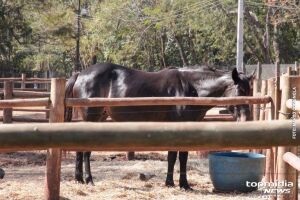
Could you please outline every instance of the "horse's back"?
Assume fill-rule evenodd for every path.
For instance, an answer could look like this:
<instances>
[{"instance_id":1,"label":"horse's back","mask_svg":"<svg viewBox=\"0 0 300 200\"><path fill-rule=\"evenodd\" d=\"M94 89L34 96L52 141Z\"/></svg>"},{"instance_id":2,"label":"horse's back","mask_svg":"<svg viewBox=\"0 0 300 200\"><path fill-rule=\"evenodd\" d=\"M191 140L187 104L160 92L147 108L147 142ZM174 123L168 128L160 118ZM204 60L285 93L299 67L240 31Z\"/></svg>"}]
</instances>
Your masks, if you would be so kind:
<instances>
[{"instance_id":1,"label":"horse's back","mask_svg":"<svg viewBox=\"0 0 300 200\"><path fill-rule=\"evenodd\" d=\"M156 72L147 72L131 69L118 65L108 63L92 65L91 66L79 74L73 89L73 94L75 98L106 97L112 98L135 97L174 97L197 96L197 93L182 76L180 72L176 69L167 69ZM140 106L112 107L108 108L109 114L113 120L118 121L195 121L201 113L199 106L158 106ZM103 107L94 107L90 108L86 107L80 110L85 121L99 121L103 115Z\"/></svg>"}]
</instances>

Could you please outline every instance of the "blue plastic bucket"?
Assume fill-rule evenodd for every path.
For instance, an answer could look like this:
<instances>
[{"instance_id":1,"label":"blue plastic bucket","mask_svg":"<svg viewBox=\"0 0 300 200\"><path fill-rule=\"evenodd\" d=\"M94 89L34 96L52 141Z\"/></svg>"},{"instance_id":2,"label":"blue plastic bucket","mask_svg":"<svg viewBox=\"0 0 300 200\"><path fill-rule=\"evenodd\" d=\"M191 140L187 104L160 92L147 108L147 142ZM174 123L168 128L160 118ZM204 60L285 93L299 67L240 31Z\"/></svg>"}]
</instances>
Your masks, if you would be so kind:
<instances>
[{"instance_id":1,"label":"blue plastic bucket","mask_svg":"<svg viewBox=\"0 0 300 200\"><path fill-rule=\"evenodd\" d=\"M209 169L210 177L212 181L214 188L218 191L231 192L235 191L244 192L250 192L258 189L256 187L249 187L249 183L254 182L260 182L264 174L265 166L265 156L261 154L253 153L227 152L209 153ZM248 186L246 185L248 181Z\"/></svg>"}]
</instances>

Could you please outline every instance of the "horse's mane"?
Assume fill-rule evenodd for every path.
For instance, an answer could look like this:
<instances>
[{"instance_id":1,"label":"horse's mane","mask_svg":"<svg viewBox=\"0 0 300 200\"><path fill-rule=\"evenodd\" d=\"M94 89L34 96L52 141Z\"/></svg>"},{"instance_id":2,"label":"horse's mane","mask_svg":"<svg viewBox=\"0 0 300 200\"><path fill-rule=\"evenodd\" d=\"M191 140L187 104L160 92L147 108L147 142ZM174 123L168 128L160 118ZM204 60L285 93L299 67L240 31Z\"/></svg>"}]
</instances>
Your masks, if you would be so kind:
<instances>
[{"instance_id":1,"label":"horse's mane","mask_svg":"<svg viewBox=\"0 0 300 200\"><path fill-rule=\"evenodd\" d=\"M200 72L201 76L203 76L199 79L214 79L218 77L226 75L230 75L231 73L231 71L222 69L220 69L220 67L209 65L195 65L193 66L187 66L180 68L176 68L180 71L183 72L192 73L194 72L198 74L200 74L196 72Z\"/></svg>"},{"instance_id":2,"label":"horse's mane","mask_svg":"<svg viewBox=\"0 0 300 200\"><path fill-rule=\"evenodd\" d=\"M193 65L191 66L186 66L182 67L170 66L164 69L177 69L181 71L199 71L208 72L223 73L227 73L231 71L227 70L221 69L223 68L219 66L209 65Z\"/></svg>"}]
</instances>

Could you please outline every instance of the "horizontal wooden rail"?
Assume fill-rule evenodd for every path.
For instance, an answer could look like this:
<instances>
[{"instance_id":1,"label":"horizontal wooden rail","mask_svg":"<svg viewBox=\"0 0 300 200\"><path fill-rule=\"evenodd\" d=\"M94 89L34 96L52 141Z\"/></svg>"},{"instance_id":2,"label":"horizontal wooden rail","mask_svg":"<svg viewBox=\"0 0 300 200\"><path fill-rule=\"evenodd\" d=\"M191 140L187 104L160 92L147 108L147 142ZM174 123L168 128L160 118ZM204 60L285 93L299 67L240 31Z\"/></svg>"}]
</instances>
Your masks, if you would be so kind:
<instances>
[{"instance_id":1,"label":"horizontal wooden rail","mask_svg":"<svg viewBox=\"0 0 300 200\"><path fill-rule=\"evenodd\" d=\"M286 106L290 109L296 109L294 110L300 111L300 100L296 100L290 99L286 102ZM294 105L294 108L293 107Z\"/></svg>"},{"instance_id":2,"label":"horizontal wooden rail","mask_svg":"<svg viewBox=\"0 0 300 200\"><path fill-rule=\"evenodd\" d=\"M295 169L299 171L300 171L300 158L294 154L290 152L288 152L283 155L283 160L289 164Z\"/></svg>"},{"instance_id":3,"label":"horizontal wooden rail","mask_svg":"<svg viewBox=\"0 0 300 200\"><path fill-rule=\"evenodd\" d=\"M12 117L12 121L15 122L31 123L46 123L50 121L47 119L38 118L34 118L19 116L14 116L16 117ZM1 115L0 117L0 121L3 121L3 117Z\"/></svg>"},{"instance_id":4,"label":"horizontal wooden rail","mask_svg":"<svg viewBox=\"0 0 300 200\"><path fill-rule=\"evenodd\" d=\"M203 105L207 106L208 105L212 106L217 105L228 105L251 104L264 104L272 102L272 98L268 96L265 97L226 97L222 98L208 97L155 97L133 98L75 98L70 98L66 99L66 106L73 107L82 107L89 106L87 107L108 106L133 106L156 105Z\"/></svg>"},{"instance_id":5,"label":"horizontal wooden rail","mask_svg":"<svg viewBox=\"0 0 300 200\"><path fill-rule=\"evenodd\" d=\"M7 77L5 78L0 78L0 82L9 81L22 81L22 80L21 76L20 78L12 77Z\"/></svg>"},{"instance_id":6,"label":"horizontal wooden rail","mask_svg":"<svg viewBox=\"0 0 300 200\"><path fill-rule=\"evenodd\" d=\"M24 81L26 82L30 81L35 82L33 81L42 82L50 82L51 80L52 79L44 78L26 78ZM22 78L20 77L21 78L17 78L11 77L13 78L0 78L0 82L9 81L19 82L23 81Z\"/></svg>"},{"instance_id":7,"label":"horizontal wooden rail","mask_svg":"<svg viewBox=\"0 0 300 200\"><path fill-rule=\"evenodd\" d=\"M14 111L29 112L43 112L41 113L45 112L49 112L49 109L32 109L26 108L24 109L20 108L16 108L12 110Z\"/></svg>"},{"instance_id":8,"label":"horizontal wooden rail","mask_svg":"<svg viewBox=\"0 0 300 200\"><path fill-rule=\"evenodd\" d=\"M36 98L34 99L21 99L5 100L1 100L0 103L0 108L8 108L23 107L27 107L44 106L49 106L50 102L49 98Z\"/></svg>"},{"instance_id":9,"label":"horizontal wooden rail","mask_svg":"<svg viewBox=\"0 0 300 200\"><path fill-rule=\"evenodd\" d=\"M24 83L25 85L28 84L50 84L51 82L52 81L42 80L36 80L34 81L28 81L24 82L20 81L13 81L16 83Z\"/></svg>"},{"instance_id":10,"label":"horizontal wooden rail","mask_svg":"<svg viewBox=\"0 0 300 200\"><path fill-rule=\"evenodd\" d=\"M73 123L31 124L7 124L1 125L0 134L0 150L27 150L51 148L76 149L91 149L117 151L129 151L133 150L146 151L181 150L217 149L254 148L264 148L274 146L295 146L300 145L300 136L295 140L291 138L292 131L291 122L288 120L281 121L255 122L219 122L215 123L203 122L178 122L174 123L147 122L140 123L136 122L122 123ZM300 130L300 120L296 120L296 128Z\"/></svg>"},{"instance_id":11,"label":"horizontal wooden rail","mask_svg":"<svg viewBox=\"0 0 300 200\"><path fill-rule=\"evenodd\" d=\"M50 92L40 92L24 91L13 91L13 97L18 98L37 98L50 97Z\"/></svg>"},{"instance_id":12,"label":"horizontal wooden rail","mask_svg":"<svg viewBox=\"0 0 300 200\"><path fill-rule=\"evenodd\" d=\"M47 89L39 88L13 88L14 91L24 91L39 92L47 92L48 90ZM3 88L0 88L0 92L3 92Z\"/></svg>"}]
</instances>

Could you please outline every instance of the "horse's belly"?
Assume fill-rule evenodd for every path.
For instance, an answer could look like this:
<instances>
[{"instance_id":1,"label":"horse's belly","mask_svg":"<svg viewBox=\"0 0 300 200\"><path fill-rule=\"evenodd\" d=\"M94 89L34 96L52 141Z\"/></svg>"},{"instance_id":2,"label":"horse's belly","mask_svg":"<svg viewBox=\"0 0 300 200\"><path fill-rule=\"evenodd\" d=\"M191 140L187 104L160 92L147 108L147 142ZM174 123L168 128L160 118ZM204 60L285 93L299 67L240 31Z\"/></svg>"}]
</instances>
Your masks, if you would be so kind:
<instances>
[{"instance_id":1,"label":"horse's belly","mask_svg":"<svg viewBox=\"0 0 300 200\"><path fill-rule=\"evenodd\" d=\"M197 106L186 106L182 109L177 110L176 106L133 106L129 107L111 107L108 111L108 115L115 121L195 121L202 120L206 112L202 109Z\"/></svg>"},{"instance_id":2,"label":"horse's belly","mask_svg":"<svg viewBox=\"0 0 300 200\"><path fill-rule=\"evenodd\" d=\"M115 121L168 121L167 116L168 116L168 112L172 112L171 107L163 106L160 107L156 106L148 106L144 107L138 106L131 106L129 107L113 107L109 108L109 116Z\"/></svg>"}]
</instances>

